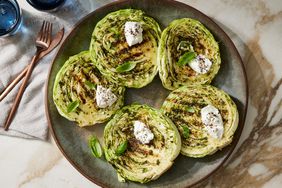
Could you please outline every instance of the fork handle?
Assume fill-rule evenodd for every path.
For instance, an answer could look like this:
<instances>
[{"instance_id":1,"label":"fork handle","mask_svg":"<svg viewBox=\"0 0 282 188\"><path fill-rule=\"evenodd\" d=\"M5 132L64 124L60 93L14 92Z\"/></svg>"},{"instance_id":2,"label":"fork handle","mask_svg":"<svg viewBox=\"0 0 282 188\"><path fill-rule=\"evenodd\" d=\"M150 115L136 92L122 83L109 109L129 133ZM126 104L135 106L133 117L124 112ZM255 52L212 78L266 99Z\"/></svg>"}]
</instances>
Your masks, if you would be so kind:
<instances>
[{"instance_id":1,"label":"fork handle","mask_svg":"<svg viewBox=\"0 0 282 188\"><path fill-rule=\"evenodd\" d=\"M5 87L0 95L0 102L4 99L17 84L25 75L28 69L29 65L27 66L26 66L24 70L10 83L9 84L6 88Z\"/></svg>"},{"instance_id":2,"label":"fork handle","mask_svg":"<svg viewBox=\"0 0 282 188\"><path fill-rule=\"evenodd\" d=\"M38 59L39 55L38 51L35 56L32 59L32 60L27 69L27 71L23 81L20 87L18 94L17 94L14 102L4 126L4 130L6 131L8 130L10 125L17 110L23 94L30 78L33 70Z\"/></svg>"}]
</instances>

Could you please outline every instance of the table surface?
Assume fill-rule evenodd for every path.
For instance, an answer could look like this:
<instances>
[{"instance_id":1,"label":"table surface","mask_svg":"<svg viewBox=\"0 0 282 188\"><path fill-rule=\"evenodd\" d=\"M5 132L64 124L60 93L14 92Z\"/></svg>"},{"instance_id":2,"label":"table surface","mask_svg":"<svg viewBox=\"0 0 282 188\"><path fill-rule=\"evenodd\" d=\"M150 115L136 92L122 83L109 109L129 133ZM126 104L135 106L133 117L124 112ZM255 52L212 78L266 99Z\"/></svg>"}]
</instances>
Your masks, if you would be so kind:
<instances>
[{"instance_id":1,"label":"table surface","mask_svg":"<svg viewBox=\"0 0 282 188\"><path fill-rule=\"evenodd\" d=\"M238 145L228 162L214 174L204 182L197 186L202 187L268 187L275 188L281 187L282 183L282 70L281 64L282 54L282 0L239 0L235 1L219 0L181 0L184 2L202 11L218 23L227 33L231 38L240 52L246 68L249 87L249 106L244 130ZM97 186L85 178L64 158L51 138L47 142L0 136L0 186L9 188L18 187L44 187L48 188L59 187L76 188L74 187L92 188ZM35 18L46 19L58 24L57 28L64 26L68 32L74 24L85 15L110 1L100 0L69 0L59 11L51 13L40 12L34 9L24 0L18 0L23 11L24 21L23 30L31 30L40 26L39 20L34 22ZM12 40L13 36L5 40Z\"/></svg>"}]
</instances>

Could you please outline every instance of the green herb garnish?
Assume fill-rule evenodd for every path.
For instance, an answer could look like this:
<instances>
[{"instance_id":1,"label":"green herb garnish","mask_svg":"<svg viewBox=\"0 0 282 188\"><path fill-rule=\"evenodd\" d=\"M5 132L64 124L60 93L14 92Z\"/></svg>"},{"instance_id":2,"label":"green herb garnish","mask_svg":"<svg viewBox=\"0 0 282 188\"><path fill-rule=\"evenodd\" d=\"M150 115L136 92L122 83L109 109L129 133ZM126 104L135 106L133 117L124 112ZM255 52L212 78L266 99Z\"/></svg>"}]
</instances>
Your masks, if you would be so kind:
<instances>
[{"instance_id":1,"label":"green herb garnish","mask_svg":"<svg viewBox=\"0 0 282 188\"><path fill-rule=\"evenodd\" d=\"M184 125L182 125L183 132L183 136L184 138L188 138L190 134L190 128L189 130L188 126Z\"/></svg>"},{"instance_id":2,"label":"green herb garnish","mask_svg":"<svg viewBox=\"0 0 282 188\"><path fill-rule=\"evenodd\" d=\"M177 63L179 66L183 66L190 63L192 60L196 58L196 53L194 52L186 52L186 53L182 55L179 59Z\"/></svg>"},{"instance_id":3,"label":"green herb garnish","mask_svg":"<svg viewBox=\"0 0 282 188\"><path fill-rule=\"evenodd\" d=\"M85 85L86 85L91 89L96 89L96 84L93 83L87 80L85 81Z\"/></svg>"},{"instance_id":4,"label":"green herb garnish","mask_svg":"<svg viewBox=\"0 0 282 188\"><path fill-rule=\"evenodd\" d=\"M103 151L98 139L94 136L92 136L89 140L89 146L94 157L100 158L103 154Z\"/></svg>"},{"instance_id":5,"label":"green herb garnish","mask_svg":"<svg viewBox=\"0 0 282 188\"><path fill-rule=\"evenodd\" d=\"M118 147L116 151L116 155L121 156L126 150L128 146L128 141L127 140L123 142L118 146Z\"/></svg>"},{"instance_id":6,"label":"green herb garnish","mask_svg":"<svg viewBox=\"0 0 282 188\"><path fill-rule=\"evenodd\" d=\"M133 69L134 69L137 63L137 62L132 61L128 61L124 63L123 64L118 66L116 69L117 72L120 73L131 71Z\"/></svg>"},{"instance_id":7,"label":"green herb garnish","mask_svg":"<svg viewBox=\"0 0 282 188\"><path fill-rule=\"evenodd\" d=\"M79 105L79 101L74 101L70 103L67 107L67 113L69 113L75 111Z\"/></svg>"},{"instance_id":8,"label":"green herb garnish","mask_svg":"<svg viewBox=\"0 0 282 188\"><path fill-rule=\"evenodd\" d=\"M195 111L196 110L192 107L188 106L186 110L191 113L194 113Z\"/></svg>"}]
</instances>

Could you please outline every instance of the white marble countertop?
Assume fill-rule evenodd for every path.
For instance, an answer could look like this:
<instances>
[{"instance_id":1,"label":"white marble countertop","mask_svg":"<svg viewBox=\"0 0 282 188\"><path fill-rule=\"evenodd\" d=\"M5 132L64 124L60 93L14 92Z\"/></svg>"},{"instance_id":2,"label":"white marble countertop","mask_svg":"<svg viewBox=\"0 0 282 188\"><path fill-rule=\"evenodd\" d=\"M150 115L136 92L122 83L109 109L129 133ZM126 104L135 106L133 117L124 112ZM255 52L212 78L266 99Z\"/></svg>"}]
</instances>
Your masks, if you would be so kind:
<instances>
[{"instance_id":1,"label":"white marble countertop","mask_svg":"<svg viewBox=\"0 0 282 188\"><path fill-rule=\"evenodd\" d=\"M184 2L200 10L216 21L230 36L241 54L247 71L250 93L250 101L244 131L235 152L225 166L220 169L198 187L260 187L279 188L282 184L282 62L282 0L239 0L235 1L227 0L181 0ZM76 188L74 187L92 188L97 186L85 178L65 159L51 139L47 142L0 136L0 187L10 188L19 187L23 188L42 187L50 188L59 187ZM23 0L18 0L23 10L26 26L32 25L31 15L37 15L41 17L46 17L53 22L58 22L68 30L82 17L110 1L96 0L70 0L56 13L47 13L36 11Z\"/></svg>"}]
</instances>

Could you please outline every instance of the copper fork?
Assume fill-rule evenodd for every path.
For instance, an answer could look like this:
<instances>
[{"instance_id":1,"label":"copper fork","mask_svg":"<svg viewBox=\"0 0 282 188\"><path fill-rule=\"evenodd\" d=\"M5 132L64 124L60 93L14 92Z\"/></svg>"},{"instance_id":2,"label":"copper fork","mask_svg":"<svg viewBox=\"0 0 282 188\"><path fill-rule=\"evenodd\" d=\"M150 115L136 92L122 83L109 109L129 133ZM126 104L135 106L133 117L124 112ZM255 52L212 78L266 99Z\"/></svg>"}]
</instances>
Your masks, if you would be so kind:
<instances>
[{"instance_id":1,"label":"copper fork","mask_svg":"<svg viewBox=\"0 0 282 188\"><path fill-rule=\"evenodd\" d=\"M22 83L18 93L16 97L12 107L10 111L7 119L4 126L4 130L6 131L8 130L11 123L16 112L20 102L23 94L30 78L33 70L40 54L43 51L47 50L50 45L51 41L52 29L52 24L44 20L41 28L37 36L36 41L36 49L37 47L36 53L33 57L31 62L28 67L25 77Z\"/></svg>"}]
</instances>

